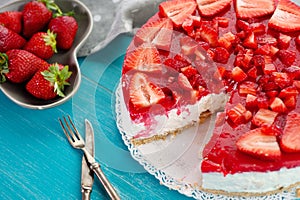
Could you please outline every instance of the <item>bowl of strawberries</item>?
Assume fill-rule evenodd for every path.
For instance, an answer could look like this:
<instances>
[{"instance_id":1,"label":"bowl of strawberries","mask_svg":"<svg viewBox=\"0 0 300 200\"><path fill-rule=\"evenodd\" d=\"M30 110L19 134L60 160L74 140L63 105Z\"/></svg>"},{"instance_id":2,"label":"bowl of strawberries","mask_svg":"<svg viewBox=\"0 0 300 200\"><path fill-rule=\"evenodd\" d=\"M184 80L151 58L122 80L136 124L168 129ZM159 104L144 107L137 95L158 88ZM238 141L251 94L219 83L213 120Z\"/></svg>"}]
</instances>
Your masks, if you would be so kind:
<instances>
[{"instance_id":1,"label":"bowl of strawberries","mask_svg":"<svg viewBox=\"0 0 300 200\"><path fill-rule=\"evenodd\" d=\"M41 109L50 108L62 104L71 98L77 91L80 85L81 79L81 75L79 65L77 59L77 52L84 43L92 31L93 23L91 12L84 4L77 0L20 0L9 3L0 8L0 88L5 95L14 102L23 107L34 109Z\"/></svg>"}]
</instances>

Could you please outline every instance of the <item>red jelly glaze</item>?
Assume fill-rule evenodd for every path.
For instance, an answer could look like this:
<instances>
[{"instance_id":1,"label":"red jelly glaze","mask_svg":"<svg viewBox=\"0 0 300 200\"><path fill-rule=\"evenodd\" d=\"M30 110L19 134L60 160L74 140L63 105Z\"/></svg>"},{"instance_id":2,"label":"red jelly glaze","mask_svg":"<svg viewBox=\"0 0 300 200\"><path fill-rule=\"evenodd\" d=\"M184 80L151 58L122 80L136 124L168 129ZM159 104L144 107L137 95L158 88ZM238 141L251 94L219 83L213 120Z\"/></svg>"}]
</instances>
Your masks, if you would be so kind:
<instances>
[{"instance_id":1,"label":"red jelly glaze","mask_svg":"<svg viewBox=\"0 0 300 200\"><path fill-rule=\"evenodd\" d=\"M223 121L222 125L216 126L212 137L208 144L205 147L203 151L203 160L201 166L201 170L203 173L212 172L219 172L225 174L223 175L254 171L259 172L275 171L280 169L283 167L292 168L300 166L300 153L288 153L282 152L282 158L278 161L271 161L261 160L239 151L236 146L236 142L239 137L251 129L251 122L233 128L230 122L223 113L222 117L219 117L218 121ZM245 97L240 97L237 91L233 91L231 98L226 106L225 110L232 107L232 105L236 105L238 103L242 103L245 107ZM295 33L291 33L292 39L288 50L296 52L296 59L294 63L300 64L300 58L299 47L295 43L295 38L300 32ZM228 29L236 34L236 26L235 28L236 21L233 3L231 9L223 15L231 18ZM277 124L282 128L284 127L285 123L286 114L279 115L274 123ZM277 57L273 62L278 71L284 71L285 66L284 66ZM277 38L278 32L268 29L267 33L258 37L265 37L266 34ZM227 70L232 68L235 55L232 54L230 59L226 66ZM263 23L267 26L268 18L256 20ZM298 100L295 111L300 112L300 103ZM228 80L224 80L228 87L232 89Z\"/></svg>"},{"instance_id":2,"label":"red jelly glaze","mask_svg":"<svg viewBox=\"0 0 300 200\"><path fill-rule=\"evenodd\" d=\"M234 127L223 112L218 118L212 138L203 150L203 160L201 166L202 173L211 172L219 172L225 174L232 174L242 172L248 172L253 171L262 172L278 170L283 167L292 168L300 165L300 153L288 153L282 152L282 158L278 161L269 161L261 160L241 152L237 150L236 143L237 139L243 134L253 128L250 122ZM152 118L153 114L166 114L170 110L174 108L180 108L184 105L192 103L190 95L182 93L182 91L178 91L179 85L174 81L171 85L160 81L169 79L170 75L178 72L168 69L164 73L160 75L148 73L147 74L153 82L158 83L162 88L166 88L164 91L167 97L159 105L156 110L151 108L145 108L143 109L135 110L130 103L127 104L132 119L138 122L145 122L146 127L151 125L149 124L155 123ZM238 103L240 103L245 106L245 97L241 97L235 89L238 88L238 83L234 82L229 75L225 74L223 82L224 82L227 92L233 92L230 100L224 110L231 108ZM236 24L237 20L233 1L230 7L223 12L217 15L217 17L225 17L229 19L228 27L219 27L219 37L230 31L234 34L238 33ZM175 56L174 52L180 52L180 39L181 36L173 38L171 46L170 52L160 51L160 55L162 63L167 59ZM267 28L268 20L270 16L264 18L247 20L250 23L259 22L265 25L267 32L257 36L259 40L263 40L264 36L278 37L278 32ZM299 67L300 59L300 47L295 44L295 38L300 32L295 33L284 33L293 37L287 50L296 51L296 58L295 62ZM229 73L234 66L236 54L232 51L229 59L227 63L216 64L225 68ZM129 102L128 96L128 81L123 75L123 90L125 102ZM286 115L282 114L276 118L275 123L280 127L284 128ZM284 71L285 67L277 57L272 61L278 71ZM171 91L175 91L182 95L182 100L179 104ZM133 40L128 48L127 53L136 48ZM154 15L147 23L158 19L160 15ZM300 104L298 100L295 110L300 113ZM215 19L202 18L202 20L212 21ZM252 78L252 81L257 81L261 77ZM207 93L198 96L198 100ZM177 29L176 31L184 32L184 30ZM153 110L150 115L149 109Z\"/></svg>"}]
</instances>

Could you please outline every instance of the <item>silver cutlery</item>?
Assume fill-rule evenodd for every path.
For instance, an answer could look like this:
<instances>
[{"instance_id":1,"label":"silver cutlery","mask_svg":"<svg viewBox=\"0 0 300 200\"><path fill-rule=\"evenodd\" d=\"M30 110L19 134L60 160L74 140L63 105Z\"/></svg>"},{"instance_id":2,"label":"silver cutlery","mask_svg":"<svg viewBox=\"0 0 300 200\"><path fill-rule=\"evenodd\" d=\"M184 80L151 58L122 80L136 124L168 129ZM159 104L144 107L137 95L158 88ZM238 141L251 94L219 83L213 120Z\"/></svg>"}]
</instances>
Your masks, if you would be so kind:
<instances>
[{"instance_id":1,"label":"silver cutlery","mask_svg":"<svg viewBox=\"0 0 300 200\"><path fill-rule=\"evenodd\" d=\"M82 200L89 200L91 194L94 181L94 173L90 167L89 167L85 157L83 154L82 158L81 175L81 184ZM90 122L86 119L85 122L85 145L88 152L94 157L94 134L92 126Z\"/></svg>"},{"instance_id":2,"label":"silver cutlery","mask_svg":"<svg viewBox=\"0 0 300 200\"><path fill-rule=\"evenodd\" d=\"M63 116L63 120L59 119L60 124L69 142L73 148L80 149L83 151L87 161L90 167L96 175L102 184L108 194L112 200L119 200L120 198L113 186L111 184L106 177L100 167L100 165L95 159L88 151L85 146L85 142L76 128L69 115L67 118Z\"/></svg>"}]
</instances>

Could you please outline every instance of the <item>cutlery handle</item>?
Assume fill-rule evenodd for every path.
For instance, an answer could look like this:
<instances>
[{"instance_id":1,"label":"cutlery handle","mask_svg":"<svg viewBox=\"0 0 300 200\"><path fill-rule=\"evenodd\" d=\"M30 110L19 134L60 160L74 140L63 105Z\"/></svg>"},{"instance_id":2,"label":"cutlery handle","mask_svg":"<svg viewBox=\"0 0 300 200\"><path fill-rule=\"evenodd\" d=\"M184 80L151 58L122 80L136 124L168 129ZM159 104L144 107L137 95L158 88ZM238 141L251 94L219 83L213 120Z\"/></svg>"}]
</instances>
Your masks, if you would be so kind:
<instances>
[{"instance_id":1,"label":"cutlery handle","mask_svg":"<svg viewBox=\"0 0 300 200\"><path fill-rule=\"evenodd\" d=\"M112 200L120 200L120 198L113 186L111 185L109 181L104 174L100 167L99 163L95 162L93 163L91 163L91 167L94 172L104 187L106 191Z\"/></svg>"},{"instance_id":2,"label":"cutlery handle","mask_svg":"<svg viewBox=\"0 0 300 200\"><path fill-rule=\"evenodd\" d=\"M82 200L90 200L91 191L93 190L86 188L82 187L81 194L82 192Z\"/></svg>"}]
</instances>

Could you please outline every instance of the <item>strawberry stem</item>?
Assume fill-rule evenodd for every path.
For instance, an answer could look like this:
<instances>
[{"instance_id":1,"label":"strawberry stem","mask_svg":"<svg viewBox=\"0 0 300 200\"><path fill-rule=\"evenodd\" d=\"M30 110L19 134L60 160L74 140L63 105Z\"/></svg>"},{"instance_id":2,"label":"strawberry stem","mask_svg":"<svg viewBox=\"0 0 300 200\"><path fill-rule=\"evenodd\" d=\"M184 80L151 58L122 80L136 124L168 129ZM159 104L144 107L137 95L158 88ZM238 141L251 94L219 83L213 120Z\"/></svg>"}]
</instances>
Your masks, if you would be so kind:
<instances>
[{"instance_id":1,"label":"strawberry stem","mask_svg":"<svg viewBox=\"0 0 300 200\"><path fill-rule=\"evenodd\" d=\"M47 8L53 12L53 18L60 16L74 16L74 11L72 11L64 13L61 9L55 2L54 0L36 0L45 4Z\"/></svg>"},{"instance_id":2,"label":"strawberry stem","mask_svg":"<svg viewBox=\"0 0 300 200\"><path fill-rule=\"evenodd\" d=\"M72 73L72 72L69 71L69 67L70 66L66 65L61 69L58 63L56 63L51 65L50 65L49 69L42 72L41 73L47 81L48 80L54 87L54 92L56 92L59 96L63 97L65 96L63 92L64 90L64 86L69 85L71 84L68 81Z\"/></svg>"},{"instance_id":3,"label":"strawberry stem","mask_svg":"<svg viewBox=\"0 0 300 200\"><path fill-rule=\"evenodd\" d=\"M57 35L49 29L48 28L47 33L43 38L46 44L47 45L51 46L51 47L53 51L53 52L57 53L57 49L56 46L57 42L56 41L56 37Z\"/></svg>"},{"instance_id":4,"label":"strawberry stem","mask_svg":"<svg viewBox=\"0 0 300 200\"><path fill-rule=\"evenodd\" d=\"M6 81L6 79L5 74L9 72L8 63L8 58L7 54L3 53L0 53L0 83L2 83Z\"/></svg>"}]
</instances>

